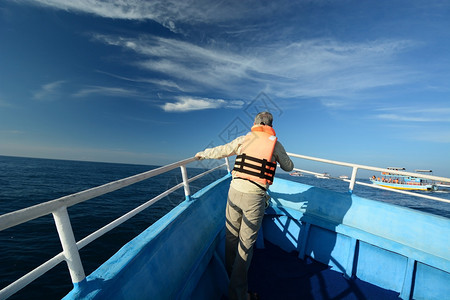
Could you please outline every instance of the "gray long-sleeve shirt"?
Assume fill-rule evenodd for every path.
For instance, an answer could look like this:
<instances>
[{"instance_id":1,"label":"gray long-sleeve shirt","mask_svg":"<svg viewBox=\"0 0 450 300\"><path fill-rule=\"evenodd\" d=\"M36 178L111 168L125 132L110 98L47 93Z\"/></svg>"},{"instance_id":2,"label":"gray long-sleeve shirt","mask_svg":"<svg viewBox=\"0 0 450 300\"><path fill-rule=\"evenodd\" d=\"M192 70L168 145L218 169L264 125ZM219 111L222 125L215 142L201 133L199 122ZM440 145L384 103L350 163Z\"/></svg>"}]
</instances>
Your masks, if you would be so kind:
<instances>
[{"instance_id":1,"label":"gray long-sleeve shirt","mask_svg":"<svg viewBox=\"0 0 450 300\"><path fill-rule=\"evenodd\" d=\"M229 143L219 146L213 148L209 148L196 154L196 156L206 159L219 159L230 156L242 154L242 146L246 136L240 136ZM287 154L284 148L281 143L277 141L273 152L272 161L278 162L281 168L285 171L289 172L294 168L294 164ZM247 193L254 193L258 194L261 193L261 189L252 183L245 180L237 179L233 178L231 185L234 188L239 191ZM269 186L267 184L266 188Z\"/></svg>"}]
</instances>

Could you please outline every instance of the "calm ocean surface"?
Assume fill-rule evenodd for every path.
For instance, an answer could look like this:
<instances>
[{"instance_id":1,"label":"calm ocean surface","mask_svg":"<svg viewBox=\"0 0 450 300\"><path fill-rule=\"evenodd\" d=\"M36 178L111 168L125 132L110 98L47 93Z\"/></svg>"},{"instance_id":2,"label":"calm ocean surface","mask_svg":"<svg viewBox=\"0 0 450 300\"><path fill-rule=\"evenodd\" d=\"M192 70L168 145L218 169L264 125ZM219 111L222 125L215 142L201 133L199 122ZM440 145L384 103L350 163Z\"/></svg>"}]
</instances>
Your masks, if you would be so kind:
<instances>
[{"instance_id":1,"label":"calm ocean surface","mask_svg":"<svg viewBox=\"0 0 450 300\"><path fill-rule=\"evenodd\" d=\"M69 161L0 156L0 215L87 189L153 169L155 166ZM52 216L50 215L0 232L0 288L4 287L62 251ZM170 172L123 189L82 203L68 209L75 236L77 241L169 188L181 182L181 172L177 169ZM171 209L184 200L183 190L180 189L96 241L83 248L80 253L86 274L89 274L116 252L125 243L133 238ZM69 273L65 263L61 263L55 268L9 299L61 299L72 287ZM360 196L401 205L450 218L450 204L364 187L356 186L354 193ZM285 173L279 176L311 185L344 192L349 188L347 183L332 179L325 180L312 177L291 177ZM195 192L203 186L226 174L226 171L218 171L191 183L191 193ZM439 192L427 193L450 200L450 192ZM187 169L190 177L199 173L199 169Z\"/></svg>"}]
</instances>

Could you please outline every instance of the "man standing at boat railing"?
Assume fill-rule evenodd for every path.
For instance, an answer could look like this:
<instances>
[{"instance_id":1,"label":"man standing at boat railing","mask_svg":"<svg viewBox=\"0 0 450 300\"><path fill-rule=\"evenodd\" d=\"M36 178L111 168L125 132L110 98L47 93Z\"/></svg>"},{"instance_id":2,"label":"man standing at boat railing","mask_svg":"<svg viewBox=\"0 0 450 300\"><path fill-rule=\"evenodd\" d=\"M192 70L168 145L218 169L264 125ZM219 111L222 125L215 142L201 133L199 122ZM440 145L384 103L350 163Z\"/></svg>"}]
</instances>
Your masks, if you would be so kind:
<instances>
[{"instance_id":1,"label":"man standing at boat railing","mask_svg":"<svg viewBox=\"0 0 450 300\"><path fill-rule=\"evenodd\" d=\"M248 280L247 275L258 231L261 225L264 214L266 203L270 198L266 193L269 185L273 183L277 161L283 170L288 172L293 170L294 165L281 143L277 140L274 129L272 128L273 118L272 114L268 112L260 112L255 118L253 126L248 134L237 138L227 144L203 150L194 156L198 159L219 159L237 154L235 165L233 169L226 210L226 248L225 252L226 268L230 279L229 288L229 299L248 299L252 296L248 293Z\"/></svg>"}]
</instances>

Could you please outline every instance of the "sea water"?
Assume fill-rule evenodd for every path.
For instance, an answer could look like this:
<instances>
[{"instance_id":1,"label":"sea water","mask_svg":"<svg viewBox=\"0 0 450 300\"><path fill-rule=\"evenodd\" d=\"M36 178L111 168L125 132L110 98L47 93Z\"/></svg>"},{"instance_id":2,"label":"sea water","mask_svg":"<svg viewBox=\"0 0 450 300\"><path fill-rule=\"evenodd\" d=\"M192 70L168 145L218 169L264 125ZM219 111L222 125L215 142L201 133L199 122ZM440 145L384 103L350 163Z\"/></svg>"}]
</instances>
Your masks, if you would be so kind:
<instances>
[{"instance_id":1,"label":"sea water","mask_svg":"<svg viewBox=\"0 0 450 300\"><path fill-rule=\"evenodd\" d=\"M156 166L74 161L25 158L0 156L0 215L94 187L156 168ZM1 289L62 251L52 216L49 215L0 232L0 287ZM71 224L77 241L143 203L182 181L180 171L177 169L134 185L90 200L72 207L68 208ZM178 204L184 200L183 190L180 189L82 249L80 253L86 275L91 273L125 244ZM60 264L9 299L59 299L72 289L72 285L66 263ZM359 196L409 207L450 218L450 204L390 192L356 185L354 193ZM315 186L345 192L348 188L348 183L334 179L319 179L307 176L295 177L278 172L277 176ZM218 170L190 184L192 193L226 174L225 170ZM450 192L429 192L425 194L450 199ZM194 176L202 171L194 168L188 170L189 177ZM368 182L366 178L358 180Z\"/></svg>"}]
</instances>

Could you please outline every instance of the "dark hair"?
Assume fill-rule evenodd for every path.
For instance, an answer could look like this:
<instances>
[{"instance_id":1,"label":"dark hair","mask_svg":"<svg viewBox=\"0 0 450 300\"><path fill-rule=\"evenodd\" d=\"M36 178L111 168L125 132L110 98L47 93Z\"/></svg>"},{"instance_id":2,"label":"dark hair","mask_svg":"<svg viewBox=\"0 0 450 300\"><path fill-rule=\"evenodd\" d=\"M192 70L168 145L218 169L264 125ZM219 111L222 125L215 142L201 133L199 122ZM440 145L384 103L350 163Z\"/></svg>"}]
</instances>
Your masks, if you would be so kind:
<instances>
[{"instance_id":1,"label":"dark hair","mask_svg":"<svg viewBox=\"0 0 450 300\"><path fill-rule=\"evenodd\" d=\"M261 112L256 115L254 123L256 125L264 125L271 126L272 128L273 118L273 117L271 113L269 112Z\"/></svg>"}]
</instances>

